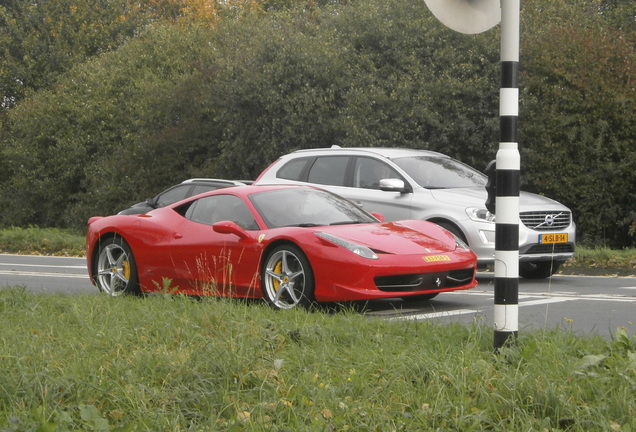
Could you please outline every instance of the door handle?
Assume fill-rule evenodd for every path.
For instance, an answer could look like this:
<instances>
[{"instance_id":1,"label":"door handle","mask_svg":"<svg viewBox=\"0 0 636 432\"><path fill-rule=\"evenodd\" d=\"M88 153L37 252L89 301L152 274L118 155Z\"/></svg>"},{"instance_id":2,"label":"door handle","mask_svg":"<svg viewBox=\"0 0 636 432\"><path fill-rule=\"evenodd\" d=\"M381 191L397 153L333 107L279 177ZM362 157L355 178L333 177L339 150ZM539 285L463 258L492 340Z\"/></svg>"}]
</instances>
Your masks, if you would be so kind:
<instances>
[{"instance_id":1,"label":"door handle","mask_svg":"<svg viewBox=\"0 0 636 432\"><path fill-rule=\"evenodd\" d=\"M173 239L180 239L184 236L180 233L174 233L173 237L175 238Z\"/></svg>"}]
</instances>

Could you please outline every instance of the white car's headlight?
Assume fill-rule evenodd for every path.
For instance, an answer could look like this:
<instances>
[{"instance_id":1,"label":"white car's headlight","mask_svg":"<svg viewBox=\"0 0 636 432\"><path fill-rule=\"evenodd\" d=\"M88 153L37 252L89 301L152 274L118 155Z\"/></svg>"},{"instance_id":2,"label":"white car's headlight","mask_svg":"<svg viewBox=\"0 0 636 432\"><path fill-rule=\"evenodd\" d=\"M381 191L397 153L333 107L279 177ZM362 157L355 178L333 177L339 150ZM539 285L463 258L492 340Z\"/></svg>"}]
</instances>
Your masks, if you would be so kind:
<instances>
[{"instance_id":1,"label":"white car's headlight","mask_svg":"<svg viewBox=\"0 0 636 432\"><path fill-rule=\"evenodd\" d=\"M354 243L340 238L328 233L322 232L317 232L316 235L322 238L335 244L345 248L358 255L365 258L372 259L378 259L378 256L369 248L365 246Z\"/></svg>"},{"instance_id":2,"label":"white car's headlight","mask_svg":"<svg viewBox=\"0 0 636 432\"><path fill-rule=\"evenodd\" d=\"M486 222L495 223L495 216L486 209L484 208L475 208L471 207L466 209L466 212L470 219L477 222Z\"/></svg>"}]
</instances>

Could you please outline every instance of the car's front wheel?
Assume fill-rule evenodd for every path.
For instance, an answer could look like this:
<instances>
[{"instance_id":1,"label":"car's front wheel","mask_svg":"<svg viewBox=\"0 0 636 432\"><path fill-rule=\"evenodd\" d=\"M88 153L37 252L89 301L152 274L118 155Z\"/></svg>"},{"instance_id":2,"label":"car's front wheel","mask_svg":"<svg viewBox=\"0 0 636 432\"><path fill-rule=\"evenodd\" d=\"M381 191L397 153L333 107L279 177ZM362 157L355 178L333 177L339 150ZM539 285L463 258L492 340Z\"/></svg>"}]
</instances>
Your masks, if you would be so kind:
<instances>
[{"instance_id":1,"label":"car's front wheel","mask_svg":"<svg viewBox=\"0 0 636 432\"><path fill-rule=\"evenodd\" d=\"M263 295L268 303L276 309L289 309L298 305L307 306L313 302L315 285L312 268L304 253L296 246L290 244L276 247L268 254L262 269L261 279Z\"/></svg>"},{"instance_id":2,"label":"car's front wheel","mask_svg":"<svg viewBox=\"0 0 636 432\"><path fill-rule=\"evenodd\" d=\"M98 253L94 275L96 284L99 289L110 296L118 296L122 294L139 294L138 279L137 270L133 254L127 242L122 237L112 237L101 242L99 246Z\"/></svg>"},{"instance_id":3,"label":"car's front wheel","mask_svg":"<svg viewBox=\"0 0 636 432\"><path fill-rule=\"evenodd\" d=\"M521 262L519 266L519 275L524 278L529 279L543 279L547 278L551 276L558 271L562 263L563 262L541 261L536 262Z\"/></svg>"}]
</instances>

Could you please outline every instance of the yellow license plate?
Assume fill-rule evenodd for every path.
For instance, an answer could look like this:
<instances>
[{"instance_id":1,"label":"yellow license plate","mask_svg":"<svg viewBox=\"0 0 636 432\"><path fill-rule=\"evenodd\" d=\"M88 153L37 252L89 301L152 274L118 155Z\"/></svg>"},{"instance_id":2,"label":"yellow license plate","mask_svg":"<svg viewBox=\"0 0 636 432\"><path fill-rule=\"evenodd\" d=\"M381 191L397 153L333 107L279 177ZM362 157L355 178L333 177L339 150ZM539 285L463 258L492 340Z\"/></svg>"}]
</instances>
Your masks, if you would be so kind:
<instances>
[{"instance_id":1,"label":"yellow license plate","mask_svg":"<svg viewBox=\"0 0 636 432\"><path fill-rule=\"evenodd\" d=\"M436 255L432 256L427 256L422 258L427 262L440 262L451 261L450 257L446 255Z\"/></svg>"},{"instance_id":2,"label":"yellow license plate","mask_svg":"<svg viewBox=\"0 0 636 432\"><path fill-rule=\"evenodd\" d=\"M566 233L560 233L558 234L545 234L539 235L539 243L542 244L568 243L568 234Z\"/></svg>"}]
</instances>

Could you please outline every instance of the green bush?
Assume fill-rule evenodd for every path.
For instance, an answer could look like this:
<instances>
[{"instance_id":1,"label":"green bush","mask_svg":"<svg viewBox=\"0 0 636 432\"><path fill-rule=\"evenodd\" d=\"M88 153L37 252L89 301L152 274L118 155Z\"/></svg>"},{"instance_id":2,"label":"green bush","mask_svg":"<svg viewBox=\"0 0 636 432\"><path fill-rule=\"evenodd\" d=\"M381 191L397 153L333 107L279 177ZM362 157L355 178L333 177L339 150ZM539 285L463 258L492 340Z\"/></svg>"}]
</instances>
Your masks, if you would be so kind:
<instances>
[{"instance_id":1,"label":"green bush","mask_svg":"<svg viewBox=\"0 0 636 432\"><path fill-rule=\"evenodd\" d=\"M2 226L53 226L82 228L88 216L113 213L188 177L254 178L280 155L296 149L333 146L398 146L439 150L481 169L496 156L498 145L499 29L474 36L461 35L442 26L419 0L400 1L364 0L357 2L310 2L294 8L276 1L268 13L223 19L217 26L170 25L157 21L115 51L104 53L63 73L50 87L34 92L0 117L0 201ZM560 1L539 0L525 4L522 12L520 130L522 188L559 200L573 209L581 244L622 248L636 245L636 153L633 146L636 130L633 81L635 34L624 16L634 16L634 2Z\"/></svg>"}]
</instances>

